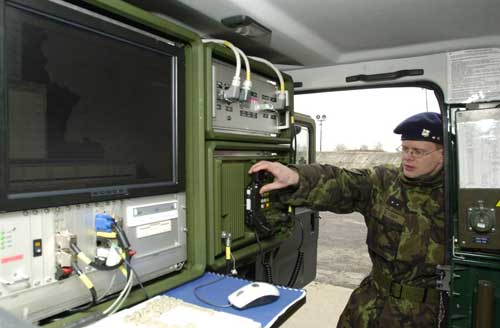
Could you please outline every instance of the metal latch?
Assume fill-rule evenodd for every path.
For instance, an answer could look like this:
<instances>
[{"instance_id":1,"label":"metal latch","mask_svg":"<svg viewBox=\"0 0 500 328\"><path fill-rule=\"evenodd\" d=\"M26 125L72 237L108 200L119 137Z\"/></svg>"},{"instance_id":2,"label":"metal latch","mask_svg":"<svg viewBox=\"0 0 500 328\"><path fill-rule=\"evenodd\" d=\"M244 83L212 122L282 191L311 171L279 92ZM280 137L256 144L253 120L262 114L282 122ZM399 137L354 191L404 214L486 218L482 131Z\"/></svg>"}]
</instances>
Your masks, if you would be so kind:
<instances>
[{"instance_id":1,"label":"metal latch","mask_svg":"<svg viewBox=\"0 0 500 328\"><path fill-rule=\"evenodd\" d=\"M439 277L436 282L436 289L443 291L445 291L449 293L450 289L451 277L451 266L449 265L437 265L436 267L436 271L439 276Z\"/></svg>"}]
</instances>

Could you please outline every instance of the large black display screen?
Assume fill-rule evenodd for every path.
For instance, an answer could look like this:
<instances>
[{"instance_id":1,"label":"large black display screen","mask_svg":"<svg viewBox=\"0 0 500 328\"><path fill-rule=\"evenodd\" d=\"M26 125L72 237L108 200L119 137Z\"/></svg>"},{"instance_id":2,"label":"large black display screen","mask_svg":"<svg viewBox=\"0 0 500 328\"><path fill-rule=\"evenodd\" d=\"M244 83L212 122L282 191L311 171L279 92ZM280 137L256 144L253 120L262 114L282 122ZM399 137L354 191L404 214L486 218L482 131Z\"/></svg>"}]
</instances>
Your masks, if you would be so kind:
<instances>
[{"instance_id":1,"label":"large black display screen","mask_svg":"<svg viewBox=\"0 0 500 328\"><path fill-rule=\"evenodd\" d=\"M3 160L4 200L24 200L22 207L41 197L40 205L56 206L59 198L63 203L179 191L182 187L182 136L179 130L182 114L182 95L178 84L182 79L182 49L174 44L158 41L142 33L84 13L52 4L36 8L14 3L5 5L4 48L6 80L3 122L5 129L2 147Z\"/></svg>"}]
</instances>

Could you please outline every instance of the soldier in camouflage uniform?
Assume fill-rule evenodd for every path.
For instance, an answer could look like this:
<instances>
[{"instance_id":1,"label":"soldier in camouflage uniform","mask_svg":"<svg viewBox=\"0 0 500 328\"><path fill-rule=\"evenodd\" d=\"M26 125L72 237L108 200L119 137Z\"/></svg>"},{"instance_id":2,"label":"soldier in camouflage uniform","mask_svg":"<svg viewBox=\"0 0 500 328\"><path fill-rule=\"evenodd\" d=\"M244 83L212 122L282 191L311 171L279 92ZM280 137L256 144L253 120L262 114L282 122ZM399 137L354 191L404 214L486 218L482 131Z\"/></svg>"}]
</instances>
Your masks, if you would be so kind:
<instances>
[{"instance_id":1,"label":"soldier in camouflage uniform","mask_svg":"<svg viewBox=\"0 0 500 328\"><path fill-rule=\"evenodd\" d=\"M373 264L371 274L362 281L359 287L354 290L339 320L338 327L436 327L442 306L440 293L436 289L436 265L444 263L445 239L444 226L443 157L441 116L436 113L421 113L406 119L393 132L402 135L402 167L385 165L363 170L348 170L329 165L301 165L290 168L276 162L258 162L250 169L250 173L265 169L274 175L274 182L262 187L261 192L285 188L289 190L282 200L294 206L307 206L320 211L327 210L337 213L349 213L355 211L362 213L368 228L367 242L369 254Z\"/></svg>"}]
</instances>

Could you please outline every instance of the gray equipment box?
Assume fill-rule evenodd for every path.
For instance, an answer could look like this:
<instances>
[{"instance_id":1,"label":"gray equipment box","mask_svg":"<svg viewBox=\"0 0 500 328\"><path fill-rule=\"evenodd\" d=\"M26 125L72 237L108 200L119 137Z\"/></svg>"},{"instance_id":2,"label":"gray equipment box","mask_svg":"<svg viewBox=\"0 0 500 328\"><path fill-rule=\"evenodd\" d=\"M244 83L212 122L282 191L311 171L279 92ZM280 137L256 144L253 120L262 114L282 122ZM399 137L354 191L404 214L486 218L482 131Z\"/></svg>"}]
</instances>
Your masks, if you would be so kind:
<instances>
[{"instance_id":1,"label":"gray equipment box","mask_svg":"<svg viewBox=\"0 0 500 328\"><path fill-rule=\"evenodd\" d=\"M69 241L65 242L64 236L71 236L83 253L92 258L98 254L98 242L95 220L96 214L107 213L116 218L118 222L122 221L132 249L137 251L131 262L142 282L182 269L187 257L186 230L185 193L179 193L148 197L30 210L0 214L0 307L8 311L18 318L33 322L89 302L89 292L74 273L65 279L58 277L56 267L67 265L73 255L67 250ZM79 265L95 286L98 297L119 291L125 287L126 280L119 270L99 271L79 261Z\"/></svg>"}]
</instances>

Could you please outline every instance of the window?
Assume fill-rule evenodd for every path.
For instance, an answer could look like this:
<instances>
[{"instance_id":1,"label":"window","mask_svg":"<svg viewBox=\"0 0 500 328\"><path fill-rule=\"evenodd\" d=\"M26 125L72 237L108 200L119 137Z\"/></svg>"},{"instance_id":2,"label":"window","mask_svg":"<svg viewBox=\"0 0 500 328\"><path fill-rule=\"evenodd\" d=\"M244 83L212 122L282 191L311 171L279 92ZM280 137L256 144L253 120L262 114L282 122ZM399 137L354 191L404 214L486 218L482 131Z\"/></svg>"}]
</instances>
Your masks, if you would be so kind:
<instances>
[{"instance_id":1,"label":"window","mask_svg":"<svg viewBox=\"0 0 500 328\"><path fill-rule=\"evenodd\" d=\"M325 152L355 150L362 150L394 152L400 143L400 138L391 131L404 119L416 113L428 111L439 112L439 106L436 98L432 90L419 87L395 87L391 88L376 88L301 94L295 96L295 111L308 115L316 119L317 133L316 151Z\"/></svg>"},{"instance_id":2,"label":"window","mask_svg":"<svg viewBox=\"0 0 500 328\"><path fill-rule=\"evenodd\" d=\"M296 136L297 144L296 148L297 152L296 157L296 163L299 164L309 164L309 160L310 156L309 152L310 142L309 133L309 128L305 126L299 125L297 126L301 127Z\"/></svg>"},{"instance_id":3,"label":"window","mask_svg":"<svg viewBox=\"0 0 500 328\"><path fill-rule=\"evenodd\" d=\"M431 90L417 87L399 87L395 88L384 88L313 93L296 95L294 99L295 111L310 116L316 120L316 162L330 164L348 168L366 168L385 163L400 164L400 156L395 149L401 144L400 136L393 133L393 129L403 120L416 113L428 111L439 112L439 107L437 99ZM329 212L320 212L321 227L319 231L316 281L354 289L370 271L372 267L365 243L367 230L362 215L358 213L340 214ZM301 148L298 144L297 160L299 160Z\"/></svg>"}]
</instances>

